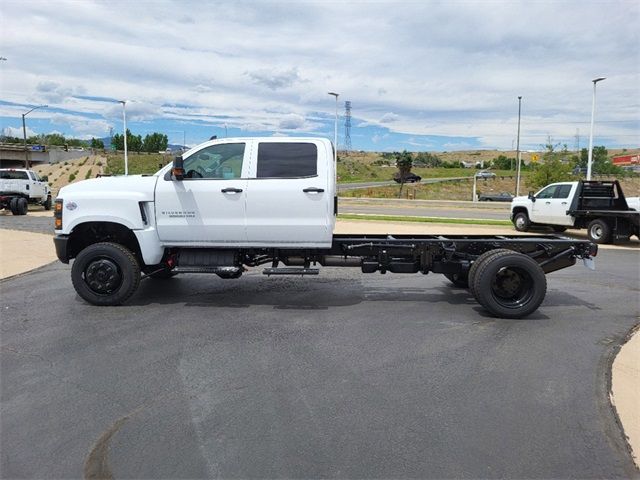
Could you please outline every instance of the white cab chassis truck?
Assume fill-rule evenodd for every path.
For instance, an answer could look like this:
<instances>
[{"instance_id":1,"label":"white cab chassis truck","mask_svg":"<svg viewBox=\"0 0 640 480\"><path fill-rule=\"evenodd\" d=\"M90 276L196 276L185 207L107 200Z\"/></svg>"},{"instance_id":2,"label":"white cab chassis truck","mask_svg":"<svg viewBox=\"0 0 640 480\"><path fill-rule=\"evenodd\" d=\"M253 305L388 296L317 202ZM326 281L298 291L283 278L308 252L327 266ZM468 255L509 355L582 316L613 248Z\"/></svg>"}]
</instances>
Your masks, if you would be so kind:
<instances>
[{"instance_id":1,"label":"white cab chassis truck","mask_svg":"<svg viewBox=\"0 0 640 480\"><path fill-rule=\"evenodd\" d=\"M333 235L337 212L336 169L332 144L325 138L273 138L214 139L193 148L152 176L105 177L79 182L61 189L55 203L55 245L58 258L65 264L74 259L71 270L72 282L79 296L93 305L120 305L133 294L142 278L151 281L170 278L180 273L210 273L224 279L237 279L249 268L263 266L265 275L317 275L322 267L359 267L363 273L442 273L456 286L469 287L475 298L494 316L520 319L536 310L546 295L546 274L573 265L578 257L591 265L598 247L590 242L549 236L408 235Z\"/></svg>"},{"instance_id":2,"label":"white cab chassis truck","mask_svg":"<svg viewBox=\"0 0 640 480\"><path fill-rule=\"evenodd\" d=\"M596 243L610 243L615 240L628 240L631 235L640 236L640 201L638 197L626 198L617 180L581 181L552 183L536 193L530 192L528 196L515 197L511 202L511 219L517 231L528 231L531 227L540 226L550 227L556 232L562 232L568 228L577 229L586 229L590 240Z\"/></svg>"},{"instance_id":3,"label":"white cab chassis truck","mask_svg":"<svg viewBox=\"0 0 640 480\"><path fill-rule=\"evenodd\" d=\"M51 192L48 183L40 179L36 172L26 169L2 168L0 171L0 209L10 210L13 215L26 215L28 210L28 203L43 205L46 210L51 210L52 202Z\"/></svg>"}]
</instances>

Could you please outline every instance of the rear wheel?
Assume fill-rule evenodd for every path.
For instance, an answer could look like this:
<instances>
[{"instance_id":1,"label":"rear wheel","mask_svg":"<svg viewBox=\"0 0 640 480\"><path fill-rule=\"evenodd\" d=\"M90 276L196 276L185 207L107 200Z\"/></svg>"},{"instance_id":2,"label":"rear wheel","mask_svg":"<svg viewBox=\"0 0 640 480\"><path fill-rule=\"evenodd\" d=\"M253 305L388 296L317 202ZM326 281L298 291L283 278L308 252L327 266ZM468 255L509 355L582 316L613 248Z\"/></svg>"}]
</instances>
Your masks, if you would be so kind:
<instances>
[{"instance_id":1,"label":"rear wheel","mask_svg":"<svg viewBox=\"0 0 640 480\"><path fill-rule=\"evenodd\" d=\"M588 234L589 239L595 243L600 244L610 243L612 238L611 233L611 229L608 223L601 219L595 219L589 223L587 228Z\"/></svg>"},{"instance_id":2,"label":"rear wheel","mask_svg":"<svg viewBox=\"0 0 640 480\"><path fill-rule=\"evenodd\" d=\"M513 222L514 226L517 231L524 232L528 231L530 227L530 221L527 213L523 212L520 212L514 215Z\"/></svg>"},{"instance_id":3,"label":"rear wheel","mask_svg":"<svg viewBox=\"0 0 640 480\"><path fill-rule=\"evenodd\" d=\"M105 242L91 245L87 247L79 253L72 266L72 282L77 293L85 300L94 305L107 306L123 304L134 292L140 283L140 268L138 262L132 252L123 246L115 243Z\"/></svg>"},{"instance_id":4,"label":"rear wheel","mask_svg":"<svg viewBox=\"0 0 640 480\"><path fill-rule=\"evenodd\" d=\"M542 269L537 262L526 255L511 251L502 251L486 259L479 266L474 278L474 295L477 301L494 316L502 318L522 318L534 312L542 302L546 294L546 277Z\"/></svg>"},{"instance_id":5,"label":"rear wheel","mask_svg":"<svg viewBox=\"0 0 640 480\"><path fill-rule=\"evenodd\" d=\"M18 200L18 197L12 197L9 203L9 207L12 214L15 215L19 215L18 210L17 204Z\"/></svg>"},{"instance_id":6,"label":"rear wheel","mask_svg":"<svg viewBox=\"0 0 640 480\"><path fill-rule=\"evenodd\" d=\"M27 199L21 197L17 199L16 207L17 211L17 215L26 215L28 211L28 204Z\"/></svg>"},{"instance_id":7,"label":"rear wheel","mask_svg":"<svg viewBox=\"0 0 640 480\"><path fill-rule=\"evenodd\" d=\"M45 210L50 210L52 205L52 200L51 195L48 195L47 198L43 204Z\"/></svg>"},{"instance_id":8,"label":"rear wheel","mask_svg":"<svg viewBox=\"0 0 640 480\"><path fill-rule=\"evenodd\" d=\"M488 259L500 252L511 252L511 250L505 249L496 249L485 252L479 256L477 258L472 264L469 270L468 277L468 282L471 293L475 296L474 283L475 285L474 279L480 265Z\"/></svg>"}]
</instances>

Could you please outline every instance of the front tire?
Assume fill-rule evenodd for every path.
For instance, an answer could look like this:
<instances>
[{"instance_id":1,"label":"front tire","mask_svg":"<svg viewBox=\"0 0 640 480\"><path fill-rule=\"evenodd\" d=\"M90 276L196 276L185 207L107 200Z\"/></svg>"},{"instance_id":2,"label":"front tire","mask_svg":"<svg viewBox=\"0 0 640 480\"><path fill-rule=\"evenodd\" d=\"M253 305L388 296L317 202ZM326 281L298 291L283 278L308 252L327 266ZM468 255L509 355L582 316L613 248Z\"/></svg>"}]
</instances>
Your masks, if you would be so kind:
<instances>
[{"instance_id":1,"label":"front tire","mask_svg":"<svg viewBox=\"0 0 640 480\"><path fill-rule=\"evenodd\" d=\"M480 264L474 278L474 296L481 305L495 317L504 318L522 318L534 312L544 300L547 286L546 277L543 270L536 261L521 253L510 251L497 253Z\"/></svg>"},{"instance_id":2,"label":"front tire","mask_svg":"<svg viewBox=\"0 0 640 480\"><path fill-rule=\"evenodd\" d=\"M589 223L587 228L588 234L589 239L595 243L599 244L603 244L610 243L612 238L611 232L611 228L607 222L601 219L595 219Z\"/></svg>"},{"instance_id":3,"label":"front tire","mask_svg":"<svg viewBox=\"0 0 640 480\"><path fill-rule=\"evenodd\" d=\"M514 215L513 222L514 226L517 231L523 232L527 232L530 227L530 221L527 213L523 212L520 212Z\"/></svg>"},{"instance_id":4,"label":"front tire","mask_svg":"<svg viewBox=\"0 0 640 480\"><path fill-rule=\"evenodd\" d=\"M121 305L134 293L140 283L140 267L133 253L122 245L109 242L104 242L91 245L87 247L79 253L72 265L72 282L78 295L91 304L101 306Z\"/></svg>"}]
</instances>

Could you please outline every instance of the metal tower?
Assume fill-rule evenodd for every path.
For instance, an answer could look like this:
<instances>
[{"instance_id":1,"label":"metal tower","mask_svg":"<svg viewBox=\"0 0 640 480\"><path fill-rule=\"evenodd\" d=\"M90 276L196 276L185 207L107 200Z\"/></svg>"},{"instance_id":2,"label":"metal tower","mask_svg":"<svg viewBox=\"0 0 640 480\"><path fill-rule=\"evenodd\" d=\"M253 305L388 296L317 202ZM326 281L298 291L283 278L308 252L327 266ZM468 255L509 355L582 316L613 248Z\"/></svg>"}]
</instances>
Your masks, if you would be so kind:
<instances>
[{"instance_id":1,"label":"metal tower","mask_svg":"<svg viewBox=\"0 0 640 480\"><path fill-rule=\"evenodd\" d=\"M351 101L345 101L345 123L344 148L347 154L352 148L351 139L350 135L351 125Z\"/></svg>"}]
</instances>

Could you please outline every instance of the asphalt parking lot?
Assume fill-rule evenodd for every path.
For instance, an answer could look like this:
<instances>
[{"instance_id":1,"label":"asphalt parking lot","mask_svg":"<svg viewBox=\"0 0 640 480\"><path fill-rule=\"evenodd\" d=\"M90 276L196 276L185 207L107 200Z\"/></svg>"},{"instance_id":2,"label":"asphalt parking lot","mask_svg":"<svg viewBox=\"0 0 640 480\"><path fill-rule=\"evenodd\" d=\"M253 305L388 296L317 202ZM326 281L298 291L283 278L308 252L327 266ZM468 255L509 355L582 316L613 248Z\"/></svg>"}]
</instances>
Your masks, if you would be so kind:
<instances>
[{"instance_id":1,"label":"asphalt parking lot","mask_svg":"<svg viewBox=\"0 0 640 480\"><path fill-rule=\"evenodd\" d=\"M375 478L629 478L637 475L608 399L609 365L615 352L639 317L637 251L601 250L594 273L579 265L549 275L548 295L540 310L524 321L489 318L465 290L452 288L441 275L364 275L349 269L323 269L319 278L264 278L258 270L234 281L190 274L163 282L147 279L125 307L95 308L81 301L72 288L68 266L56 263L0 283L2 294L0 469L3 478L71 478L112 475L116 478L290 477Z\"/></svg>"}]
</instances>

